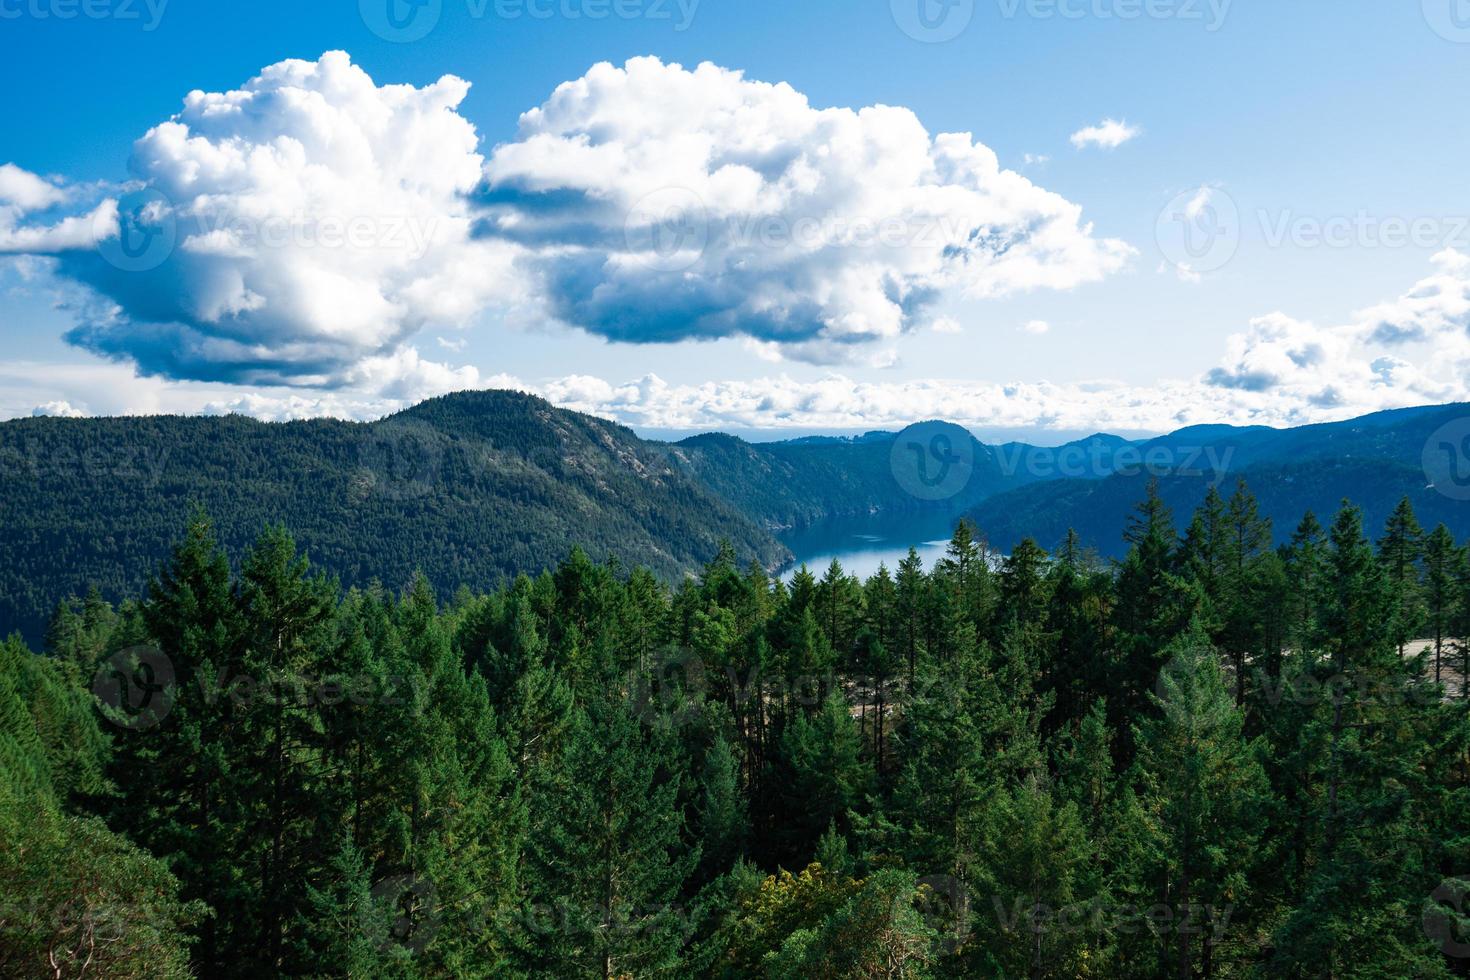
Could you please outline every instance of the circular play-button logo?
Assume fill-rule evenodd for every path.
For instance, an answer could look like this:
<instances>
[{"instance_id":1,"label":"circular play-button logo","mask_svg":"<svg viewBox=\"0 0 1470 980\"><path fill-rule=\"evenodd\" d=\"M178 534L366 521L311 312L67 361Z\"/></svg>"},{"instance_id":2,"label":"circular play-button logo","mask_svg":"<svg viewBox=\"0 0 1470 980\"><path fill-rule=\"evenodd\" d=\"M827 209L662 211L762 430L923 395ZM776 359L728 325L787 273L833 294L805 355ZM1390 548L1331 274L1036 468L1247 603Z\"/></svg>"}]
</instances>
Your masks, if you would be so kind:
<instances>
[{"instance_id":1,"label":"circular play-button logo","mask_svg":"<svg viewBox=\"0 0 1470 980\"><path fill-rule=\"evenodd\" d=\"M891 0L892 14L897 25L911 38L924 43L942 43L955 39L967 29L975 14L975 0Z\"/></svg>"},{"instance_id":2,"label":"circular play-button logo","mask_svg":"<svg viewBox=\"0 0 1470 980\"><path fill-rule=\"evenodd\" d=\"M890 453L891 469L895 479L906 492L917 499L934 502L952 498L968 486L975 469L975 441L967 430L953 424L935 421L916 424L904 429L895 440Z\"/></svg>"}]
</instances>

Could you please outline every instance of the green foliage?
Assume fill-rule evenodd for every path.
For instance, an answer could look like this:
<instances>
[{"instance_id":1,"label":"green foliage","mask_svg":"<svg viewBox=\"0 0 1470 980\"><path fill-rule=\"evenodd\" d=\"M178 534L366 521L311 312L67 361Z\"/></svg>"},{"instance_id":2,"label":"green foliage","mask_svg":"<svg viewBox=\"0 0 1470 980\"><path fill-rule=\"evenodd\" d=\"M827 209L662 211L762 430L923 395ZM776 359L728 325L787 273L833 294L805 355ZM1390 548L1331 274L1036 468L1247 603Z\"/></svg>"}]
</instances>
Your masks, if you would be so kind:
<instances>
[{"instance_id":1,"label":"green foliage","mask_svg":"<svg viewBox=\"0 0 1470 980\"><path fill-rule=\"evenodd\" d=\"M15 639L0 645L0 974L85 976L396 977L1444 976L1462 972L1463 876L1470 869L1470 716L1459 680L1470 639L1470 569L1450 530L1436 529L1403 565L1408 510L1375 550L1358 510L1344 506L1327 532L1309 518L1279 551L1250 490L1210 498L1178 537L1163 493L1149 494L1128 532L1129 555L1108 568L1070 536L1055 557L1030 542L996 563L978 530L962 523L940 565L926 572L916 555L862 583L837 567L778 583L728 545L678 586L574 547L555 569L440 601L432 576L344 591L276 524L239 551L198 511L138 599L115 609L97 594L61 605L39 657ZM113 682L142 679L144 653L168 664L146 712L105 704ZM1434 638L1430 653L1399 649L1403 636Z\"/></svg>"},{"instance_id":2,"label":"green foliage","mask_svg":"<svg viewBox=\"0 0 1470 980\"><path fill-rule=\"evenodd\" d=\"M32 655L16 638L0 643L0 974L19 977L95 975L120 978L187 977L189 931L202 917L204 908L179 900L179 883L165 865L110 829L98 818L67 812L67 790L102 791L101 766L108 751L88 704L62 664ZM74 745L55 736L63 731L79 737Z\"/></svg>"},{"instance_id":3,"label":"green foliage","mask_svg":"<svg viewBox=\"0 0 1470 980\"><path fill-rule=\"evenodd\" d=\"M765 529L684 473L661 445L643 442L627 429L514 392L486 391L447 395L369 425L330 420L269 424L238 416L14 420L0 425L0 631L17 629L37 643L58 600L96 586L112 601L137 595L184 529L188 506L201 504L214 516L218 538L232 554L241 554L265 525L283 522L317 563L353 586L367 587L377 580L399 590L422 568L444 596L465 583L482 588L522 572L536 573L579 544L599 560L612 554L669 578L694 570L725 538L736 543L740 554L772 566L787 554Z\"/></svg>"}]
</instances>

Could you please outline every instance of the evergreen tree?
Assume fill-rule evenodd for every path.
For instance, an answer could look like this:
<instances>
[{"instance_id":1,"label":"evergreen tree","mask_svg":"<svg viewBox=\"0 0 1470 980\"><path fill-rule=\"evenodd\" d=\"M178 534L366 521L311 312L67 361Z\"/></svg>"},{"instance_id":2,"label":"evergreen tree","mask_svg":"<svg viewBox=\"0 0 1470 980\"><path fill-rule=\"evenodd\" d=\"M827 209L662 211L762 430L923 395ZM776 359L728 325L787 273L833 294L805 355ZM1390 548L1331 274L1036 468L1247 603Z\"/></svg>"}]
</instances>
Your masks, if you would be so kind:
<instances>
[{"instance_id":1,"label":"evergreen tree","mask_svg":"<svg viewBox=\"0 0 1470 980\"><path fill-rule=\"evenodd\" d=\"M557 802L534 812L530 842L530 906L521 924L532 973L565 977L613 977L675 972L686 937L678 898L700 855L684 840L684 818L678 803L681 777L657 731L641 724L625 704L603 698L577 711L556 775Z\"/></svg>"},{"instance_id":2,"label":"evergreen tree","mask_svg":"<svg viewBox=\"0 0 1470 980\"><path fill-rule=\"evenodd\" d=\"M1285 975L1332 975L1354 970L1372 975L1439 976L1443 963L1419 922L1402 913L1404 896L1433 886L1429 842L1418 828L1429 826L1419 786L1431 756L1430 726L1437 711L1437 696L1422 675L1422 657L1405 662L1397 651L1399 622L1394 615L1401 593L1366 541L1359 511L1345 505L1332 527L1330 562L1332 585L1325 604L1323 648L1331 653L1331 669L1309 721L1300 728L1300 741L1317 746L1317 787L1308 816L1309 852L1302 894L1276 931L1272 970Z\"/></svg>"},{"instance_id":3,"label":"evergreen tree","mask_svg":"<svg viewBox=\"0 0 1470 980\"><path fill-rule=\"evenodd\" d=\"M101 773L109 747L96 726L89 700L76 685L67 665L33 655L15 638L0 642L0 976L89 976L129 978L190 976L187 933L208 911L202 904L179 899L179 883L165 864L110 829L99 819L69 812L67 796L107 792ZM56 738L58 733L72 733L75 744Z\"/></svg>"},{"instance_id":4,"label":"evergreen tree","mask_svg":"<svg viewBox=\"0 0 1470 980\"><path fill-rule=\"evenodd\" d=\"M1324 588L1327 545L1325 532L1313 513L1308 512L1301 521L1285 551L1285 566L1287 579L1292 585L1287 601L1288 609L1287 641L1298 650L1310 651L1319 634L1320 607Z\"/></svg>"},{"instance_id":5,"label":"evergreen tree","mask_svg":"<svg viewBox=\"0 0 1470 980\"><path fill-rule=\"evenodd\" d=\"M116 827L136 840L147 840L154 853L171 863L183 883L183 896L206 903L215 913L204 920L192 957L200 973L222 974L253 955L259 938L251 931L248 914L223 916L220 909L255 909L259 895L246 873L240 846L246 831L238 801L235 704L250 681L242 681L244 620L236 599L228 560L217 542L211 522L201 511L191 515L184 537L149 587L141 616L156 651L149 658L172 669L168 714L157 726L122 733L111 773L124 793L108 814Z\"/></svg>"},{"instance_id":6,"label":"evergreen tree","mask_svg":"<svg viewBox=\"0 0 1470 980\"><path fill-rule=\"evenodd\" d=\"M1423 533L1408 497L1403 497L1388 520L1383 536L1378 543L1379 553L1392 593L1393 636L1401 658L1405 655L1406 647L1420 625L1422 617L1422 598L1420 594L1418 563L1423 554L1424 544Z\"/></svg>"},{"instance_id":7,"label":"evergreen tree","mask_svg":"<svg viewBox=\"0 0 1470 980\"><path fill-rule=\"evenodd\" d=\"M854 649L858 629L863 617L861 584L844 572L839 561L834 558L816 590L815 601L817 620L838 663L849 666Z\"/></svg>"},{"instance_id":8,"label":"evergreen tree","mask_svg":"<svg viewBox=\"0 0 1470 980\"><path fill-rule=\"evenodd\" d=\"M1178 920L1195 907L1218 909L1243 904L1252 863L1263 858L1259 848L1263 825L1260 803L1267 797L1267 780L1261 761L1264 745L1243 739L1244 719L1225 686L1216 655L1201 624L1196 623L1168 649L1170 658L1161 675L1156 699L1161 715L1141 722L1137 729L1137 779L1142 788L1140 797L1154 844L1154 855L1134 884L1146 906L1165 898ZM1200 974L1208 976L1220 967L1215 934L1204 934L1197 945L1191 929L1177 927L1159 950L1157 973L1187 978Z\"/></svg>"},{"instance_id":9,"label":"evergreen tree","mask_svg":"<svg viewBox=\"0 0 1470 980\"><path fill-rule=\"evenodd\" d=\"M239 600L245 622L239 678L233 682L233 721L228 750L234 757L229 788L230 809L240 815L238 854L253 896L247 946L235 952L251 968L268 975L291 972L300 939L296 930L307 913L307 897L324 859L320 824L322 767L312 748L319 740L321 727L308 684L325 673L324 653L331 647L336 584L312 573L306 557L298 555L293 538L282 528L267 529L242 563Z\"/></svg>"},{"instance_id":10,"label":"evergreen tree","mask_svg":"<svg viewBox=\"0 0 1470 980\"><path fill-rule=\"evenodd\" d=\"M1032 539L1026 538L1021 541L1004 560L999 577L1000 608L1006 610L1007 620L1004 627L1018 629L1038 628L1045 619L1048 601L1046 571L1047 555Z\"/></svg>"},{"instance_id":11,"label":"evergreen tree","mask_svg":"<svg viewBox=\"0 0 1470 980\"><path fill-rule=\"evenodd\" d=\"M944 556L938 561L935 571L938 578L945 584L955 615L960 621L973 627L977 635L983 635L988 628L993 600L991 557L988 546L980 536L979 531L969 519L963 517L957 524Z\"/></svg>"},{"instance_id":12,"label":"evergreen tree","mask_svg":"<svg viewBox=\"0 0 1470 980\"><path fill-rule=\"evenodd\" d=\"M782 856L788 858L809 854L820 836L834 820L842 830L850 826L849 812L862 806L874 783L872 762L863 757L861 737L845 699L833 692L813 717L798 716L783 733L781 747L782 769L783 824L778 836L783 840Z\"/></svg>"},{"instance_id":13,"label":"evergreen tree","mask_svg":"<svg viewBox=\"0 0 1470 980\"><path fill-rule=\"evenodd\" d=\"M988 975L1044 977L1073 977L1087 972L1086 937L1076 926L1077 909L1094 898L1086 890L1086 868L1092 856L1075 806L1057 801L1037 776L1031 776L1017 786L997 796L984 816L982 881L978 893L989 897L988 908L975 908L976 948L969 958Z\"/></svg>"},{"instance_id":14,"label":"evergreen tree","mask_svg":"<svg viewBox=\"0 0 1470 980\"><path fill-rule=\"evenodd\" d=\"M778 951L765 956L764 975L783 980L838 980L851 977L884 977L902 980L927 976L934 937L933 932L924 922L914 903L916 894L915 875L897 870L885 870L874 874L842 905L813 929L795 931L788 935Z\"/></svg>"},{"instance_id":15,"label":"evergreen tree","mask_svg":"<svg viewBox=\"0 0 1470 980\"><path fill-rule=\"evenodd\" d=\"M1457 566L1463 559L1449 530L1440 523L1425 541L1423 560L1423 579L1421 588L1428 625L1434 637L1435 682L1441 683L1445 643L1456 613L1457 592L1455 584Z\"/></svg>"},{"instance_id":16,"label":"evergreen tree","mask_svg":"<svg viewBox=\"0 0 1470 980\"><path fill-rule=\"evenodd\" d=\"M1050 734L1080 719L1089 703L1104 697L1109 686L1105 653L1113 588L1109 576L1085 560L1075 531L1070 531L1050 572L1050 598L1045 628L1053 638L1052 654L1042 665L1042 691L1052 699L1054 707L1043 729Z\"/></svg>"},{"instance_id":17,"label":"evergreen tree","mask_svg":"<svg viewBox=\"0 0 1470 980\"><path fill-rule=\"evenodd\" d=\"M924 624L927 592L921 560L916 550L911 547L906 557L900 561L896 587L896 614L899 637L897 648L907 664L907 676L909 684L913 684L924 633Z\"/></svg>"},{"instance_id":18,"label":"evergreen tree","mask_svg":"<svg viewBox=\"0 0 1470 980\"><path fill-rule=\"evenodd\" d=\"M1124 535L1131 548L1117 572L1116 603L1113 609L1114 662L1108 690L1100 692L1115 713L1112 723L1124 736L1123 755L1131 753L1131 731L1127 726L1150 710L1149 694L1164 663L1164 649L1185 626L1194 604L1184 583L1175 573L1177 540L1170 511L1161 498L1155 479Z\"/></svg>"},{"instance_id":19,"label":"evergreen tree","mask_svg":"<svg viewBox=\"0 0 1470 980\"><path fill-rule=\"evenodd\" d=\"M749 820L739 782L739 763L728 741L718 735L706 752L700 784L701 794L698 811L702 861L701 879L708 880L726 872L743 853L749 830Z\"/></svg>"},{"instance_id":20,"label":"evergreen tree","mask_svg":"<svg viewBox=\"0 0 1470 980\"><path fill-rule=\"evenodd\" d=\"M882 812L860 822L860 829L872 849L897 853L908 866L965 880L972 878L975 856L971 843L985 809L994 794L990 752L984 740L984 731L973 716L974 699L967 687L978 665L963 661L949 680L937 676L924 678L914 695L903 705L903 720L895 735L895 755L899 766L891 799Z\"/></svg>"}]
</instances>

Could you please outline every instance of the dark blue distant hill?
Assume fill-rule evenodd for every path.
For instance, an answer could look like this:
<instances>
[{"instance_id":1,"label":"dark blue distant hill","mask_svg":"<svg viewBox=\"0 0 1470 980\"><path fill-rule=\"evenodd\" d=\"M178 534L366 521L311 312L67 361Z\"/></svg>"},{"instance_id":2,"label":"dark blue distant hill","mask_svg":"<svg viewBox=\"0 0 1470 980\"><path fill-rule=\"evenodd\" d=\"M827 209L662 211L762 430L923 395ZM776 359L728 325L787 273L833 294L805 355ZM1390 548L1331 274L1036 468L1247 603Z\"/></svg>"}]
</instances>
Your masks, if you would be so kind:
<instances>
[{"instance_id":1,"label":"dark blue distant hill","mask_svg":"<svg viewBox=\"0 0 1470 980\"><path fill-rule=\"evenodd\" d=\"M1348 421L1281 429L1261 427L1197 426L1132 445L1127 461L1135 464L1125 472L1096 473L1049 481L987 498L968 513L997 547L1006 550L1026 536L1052 547L1074 528L1085 543L1107 556L1119 556L1127 551L1121 535L1134 505L1145 495L1149 480L1157 478L1163 499L1173 510L1181 530L1212 484L1227 495L1242 478L1259 499L1262 514L1272 518L1278 542L1288 538L1306 511L1311 510L1326 524L1345 497L1363 508L1369 529L1376 533L1401 498L1409 497L1426 529L1443 522L1461 539L1470 536L1470 504L1461 492L1442 493L1424 467L1426 445L1435 434L1470 417L1470 405L1451 405L1387 411ZM1439 451L1456 453L1470 478L1470 446L1459 444Z\"/></svg>"}]
</instances>

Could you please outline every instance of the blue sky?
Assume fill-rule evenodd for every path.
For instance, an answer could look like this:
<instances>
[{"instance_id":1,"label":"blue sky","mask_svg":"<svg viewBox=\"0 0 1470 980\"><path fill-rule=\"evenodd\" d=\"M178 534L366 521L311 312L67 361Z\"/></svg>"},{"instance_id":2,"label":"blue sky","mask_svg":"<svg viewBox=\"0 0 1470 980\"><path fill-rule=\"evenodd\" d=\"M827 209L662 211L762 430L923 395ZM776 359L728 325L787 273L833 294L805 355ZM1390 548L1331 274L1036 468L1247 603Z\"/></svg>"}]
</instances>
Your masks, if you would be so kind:
<instances>
[{"instance_id":1,"label":"blue sky","mask_svg":"<svg viewBox=\"0 0 1470 980\"><path fill-rule=\"evenodd\" d=\"M1252 320L1277 311L1312 328L1351 330L1361 310L1403 300L1421 282L1446 272L1445 247L1469 248L1467 181L1470 44L1445 27L1455 0L1432 0L1265 3L1158 2L1162 16L1127 17L1131 0L976 0L966 29L947 43L924 43L906 35L888 1L772 3L765 0L628 0L635 17L598 16L598 0L547 2L544 17L498 15L496 0L445 0L436 27L421 40L393 44L372 32L356 2L221 4L93 0L97 16L62 19L67 0L0 0L0 81L9 94L0 160L68 187L123 180L134 141L177 112L189 91L229 92L274 63L341 49L378 84L428 85L448 73L472 83L457 111L477 130L482 155L517 137L517 117L596 64L650 55L691 68L705 60L763 82L786 82L818 107L903 106L931 133L966 132L1033 183L1080 207L1096 238L1123 241L1137 250L1125 267L1074 285L976 299L945 290L929 313L961 328L947 333L916 324L890 344L887 360L773 359L737 337L713 342L611 343L582 328L484 308L454 330L424 327L412 339L424 357L474 367L484 379L503 375L651 431L678 428L850 428L927 407L908 398L870 419L854 408L762 415L615 410L610 399L549 383L569 376L601 378L614 387L652 373L674 387L758 381L815 385L834 376L880 387L935 381L1004 385L1117 383L1140 408L1132 414L1097 410L1097 399L1068 400L1066 412L977 410L966 421L983 430L1062 434L1091 426L1148 429L1209 414L1209 388L1153 399L1159 384L1192 385L1225 360L1275 340L1313 345L1295 326L1246 338ZM53 308L67 277L43 266L0 278L9 291L0 313L5 360L29 365L26 383L0 375L0 411L13 416L54 401L90 412L134 410L125 396L88 398L66 367L102 365L98 350L62 339L76 324L75 302ZM1219 387L1225 420L1282 422L1458 395L1443 377L1312 400L1311 378L1273 377L1271 383ZM1238 249L1224 267L1180 276L1156 240L1160 212L1173 200L1205 188L1232 201L1240 215ZM280 385L220 385L217 376L140 381L159 408L230 402L230 389L281 396ZM1125 120L1141 133L1114 149L1073 146L1070 135L1106 119ZM1384 221L1434 223L1413 242L1383 242ZM344 398L343 385L336 382L288 388L305 403ZM1438 346L1392 352L1419 369L1463 339L1454 335ZM1340 246L1314 241L1313 222L1347 222L1353 230ZM395 396L358 387L352 392L375 406ZM1292 229L1289 242L1271 242L1276 226ZM437 346L441 334L464 350ZM1251 373L1231 362L1230 377Z\"/></svg>"}]
</instances>

